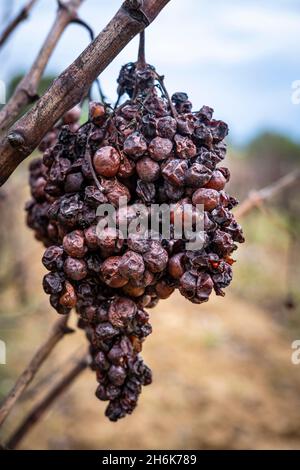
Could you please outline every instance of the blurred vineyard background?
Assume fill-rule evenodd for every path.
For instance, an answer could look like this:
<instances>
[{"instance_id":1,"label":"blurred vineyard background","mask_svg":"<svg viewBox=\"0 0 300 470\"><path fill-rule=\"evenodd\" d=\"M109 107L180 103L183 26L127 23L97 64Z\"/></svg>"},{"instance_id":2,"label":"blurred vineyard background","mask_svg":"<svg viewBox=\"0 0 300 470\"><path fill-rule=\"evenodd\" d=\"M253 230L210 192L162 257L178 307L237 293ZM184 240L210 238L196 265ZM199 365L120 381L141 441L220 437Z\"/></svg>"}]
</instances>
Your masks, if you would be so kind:
<instances>
[{"instance_id":1,"label":"blurred vineyard background","mask_svg":"<svg viewBox=\"0 0 300 470\"><path fill-rule=\"evenodd\" d=\"M143 391L138 408L132 416L116 424L109 423L103 416L104 406L94 396L96 385L93 372L85 371L19 446L25 449L232 449L251 448L300 449L300 367L291 363L291 342L300 338L300 240L300 191L298 183L240 220L245 232L246 242L237 252L233 283L223 298L215 297L207 304L193 306L177 294L150 312L154 333L145 342L143 355L154 373L154 384ZM25 226L24 204L29 197L26 160L0 192L0 338L7 343L7 366L0 365L0 399L6 395L57 318L42 290L41 281L45 272L40 261L43 249ZM241 145L231 143L227 160L232 176L229 190L242 202L251 190L264 187L291 171L298 169L300 161L300 143L286 134L262 130ZM83 334L78 331L63 340L43 367L42 372L9 417L0 436L0 441L5 441L38 397L43 396L60 374L58 366L75 360L86 346ZM41 90L45 89L53 78L44 79ZM18 81L16 75L11 81L11 86ZM77 324L74 314L71 325Z\"/></svg>"}]
</instances>

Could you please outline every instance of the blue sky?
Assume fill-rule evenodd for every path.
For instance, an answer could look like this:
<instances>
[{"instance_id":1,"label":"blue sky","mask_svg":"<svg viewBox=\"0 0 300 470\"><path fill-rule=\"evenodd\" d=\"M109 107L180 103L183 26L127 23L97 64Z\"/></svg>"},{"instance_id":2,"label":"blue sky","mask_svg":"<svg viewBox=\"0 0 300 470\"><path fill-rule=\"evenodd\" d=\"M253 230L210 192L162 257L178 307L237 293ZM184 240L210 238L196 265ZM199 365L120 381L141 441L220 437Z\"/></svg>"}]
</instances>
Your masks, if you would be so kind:
<instances>
[{"instance_id":1,"label":"blue sky","mask_svg":"<svg viewBox=\"0 0 300 470\"><path fill-rule=\"evenodd\" d=\"M186 91L197 109L206 103L215 109L215 116L229 122L232 140L242 144L260 131L266 129L280 131L300 141L300 105L293 105L291 99L293 80L300 80L300 9L299 0L206 0L172 0L147 32L147 58L166 78L166 83L170 93L177 91ZM6 80L19 70L27 70L39 48L53 20L56 7L56 0L39 0L29 20L21 26L0 54L0 79ZM84 49L88 41L87 33L74 24L66 31L47 68L48 73L59 74ZM112 16L120 4L121 0L85 0L81 10L81 16L98 33ZM111 100L115 99L116 79L121 65L136 58L138 40L134 40L103 73L101 79L105 92ZM14 0L14 7L17 11L25 0ZM0 1L0 15L4 4Z\"/></svg>"}]
</instances>

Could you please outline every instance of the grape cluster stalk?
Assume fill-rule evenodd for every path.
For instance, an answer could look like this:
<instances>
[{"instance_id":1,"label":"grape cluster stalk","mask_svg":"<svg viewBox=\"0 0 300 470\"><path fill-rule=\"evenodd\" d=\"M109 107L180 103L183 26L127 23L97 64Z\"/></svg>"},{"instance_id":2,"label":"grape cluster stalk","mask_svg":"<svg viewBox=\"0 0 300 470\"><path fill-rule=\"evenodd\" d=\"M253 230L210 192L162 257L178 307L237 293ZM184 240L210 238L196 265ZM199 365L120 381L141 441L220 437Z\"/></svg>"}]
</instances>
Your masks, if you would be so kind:
<instances>
[{"instance_id":1,"label":"grape cluster stalk","mask_svg":"<svg viewBox=\"0 0 300 470\"><path fill-rule=\"evenodd\" d=\"M62 121L46 135L40 145L43 156L30 164L30 183L32 198L26 207L28 225L46 248L42 261L48 271L43 280L43 288L49 296L52 307L60 314L65 315L75 308L79 316L78 326L84 330L89 343L92 360L91 368L95 371L98 384L96 395L101 401L109 401L105 415L113 422L134 412L142 387L151 383L153 375L140 356L144 340L152 331L147 310L156 306L159 300L169 298L176 289L186 298L196 304L206 302L213 291L221 297L232 279L233 252L244 239L241 227L235 220L231 210L238 202L223 190L230 177L229 170L221 164L227 152L224 140L228 133L228 126L222 121L213 119L213 109L205 105L198 111L194 111L186 93L176 93L169 97L162 78L153 67L140 60L122 67L118 80L118 97L127 94L128 99L114 108L94 101L89 103L89 121L80 126L80 108L76 107L64 115ZM115 207L118 220L128 224L137 218L136 205L142 203L150 215L152 204L172 204L170 223L172 228L175 213L182 211L188 203L191 208L201 203L204 207L204 235L203 248L189 251L185 237L164 239L160 231L154 239L130 235L125 240L116 228L104 228L100 237L97 228L98 220L97 207L109 203ZM125 211L119 204L120 197L126 197L129 203ZM186 217L191 217L194 224L197 216L193 209Z\"/></svg>"}]
</instances>

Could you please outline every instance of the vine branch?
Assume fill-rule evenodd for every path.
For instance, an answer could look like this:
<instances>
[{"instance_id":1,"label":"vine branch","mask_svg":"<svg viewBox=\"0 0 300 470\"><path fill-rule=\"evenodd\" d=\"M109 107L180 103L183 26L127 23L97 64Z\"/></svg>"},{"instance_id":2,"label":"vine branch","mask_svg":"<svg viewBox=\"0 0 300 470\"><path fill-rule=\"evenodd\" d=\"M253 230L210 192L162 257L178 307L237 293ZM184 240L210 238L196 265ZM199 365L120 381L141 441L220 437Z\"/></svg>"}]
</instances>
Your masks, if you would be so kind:
<instances>
[{"instance_id":1,"label":"vine branch","mask_svg":"<svg viewBox=\"0 0 300 470\"><path fill-rule=\"evenodd\" d=\"M64 316L58 320L57 320L52 329L48 338L39 348L32 359L19 378L14 386L0 406L0 426L1 426L16 403L20 398L43 364L57 344L65 335L74 332L67 326L68 316Z\"/></svg>"},{"instance_id":2,"label":"vine branch","mask_svg":"<svg viewBox=\"0 0 300 470\"><path fill-rule=\"evenodd\" d=\"M10 438L5 447L12 450L15 449L28 432L39 422L57 398L59 398L71 385L80 374L88 367L90 359L88 355L84 354L76 363L71 365L64 374L64 375L50 390L47 395L36 404Z\"/></svg>"},{"instance_id":3,"label":"vine branch","mask_svg":"<svg viewBox=\"0 0 300 470\"><path fill-rule=\"evenodd\" d=\"M97 37L73 63L57 78L46 92L27 114L17 121L2 140L0 144L0 186L4 183L22 161L32 153L48 130L62 117L64 113L80 102L87 93L91 85L99 75L128 43L147 26L153 21L170 0L126 0L110 22Z\"/></svg>"},{"instance_id":4,"label":"vine branch","mask_svg":"<svg viewBox=\"0 0 300 470\"><path fill-rule=\"evenodd\" d=\"M300 177L300 170L295 170L284 176L275 182L268 186L260 190L256 191L251 191L248 196L239 206L234 212L236 218L242 217L246 215L253 209L260 206L264 202L272 198L285 189L295 184Z\"/></svg>"},{"instance_id":5,"label":"vine branch","mask_svg":"<svg viewBox=\"0 0 300 470\"><path fill-rule=\"evenodd\" d=\"M6 27L2 33L0 37L0 48L4 45L7 40L12 33L18 26L20 23L28 18L29 14L37 0L29 0L20 11L15 18L12 19L12 20Z\"/></svg>"},{"instance_id":6,"label":"vine branch","mask_svg":"<svg viewBox=\"0 0 300 470\"><path fill-rule=\"evenodd\" d=\"M24 107L38 99L38 86L48 62L58 42L67 26L77 19L77 13L79 8L84 0L69 0L64 3L59 2L56 17L48 35L47 36L30 70L19 83L10 99L0 112L0 134L7 130L8 128L15 120Z\"/></svg>"}]
</instances>

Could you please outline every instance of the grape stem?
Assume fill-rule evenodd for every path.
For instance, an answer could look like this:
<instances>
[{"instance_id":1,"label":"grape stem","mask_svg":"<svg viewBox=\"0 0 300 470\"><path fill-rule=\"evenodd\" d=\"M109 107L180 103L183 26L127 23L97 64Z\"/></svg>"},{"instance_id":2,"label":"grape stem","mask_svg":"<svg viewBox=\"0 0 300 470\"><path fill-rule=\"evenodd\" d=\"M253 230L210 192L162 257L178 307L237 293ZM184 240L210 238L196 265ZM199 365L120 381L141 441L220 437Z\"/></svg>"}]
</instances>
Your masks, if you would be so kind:
<instances>
[{"instance_id":1,"label":"grape stem","mask_svg":"<svg viewBox=\"0 0 300 470\"><path fill-rule=\"evenodd\" d=\"M91 41L95 41L95 34L92 28L86 22L79 18L75 18L72 22L72 23L77 24L83 27L88 31ZM96 78L95 82L97 87L101 103L107 105L108 105L106 101L106 97L103 92L101 84L99 78ZM89 98L91 101L92 89L92 85L89 91Z\"/></svg>"},{"instance_id":2,"label":"grape stem","mask_svg":"<svg viewBox=\"0 0 300 470\"><path fill-rule=\"evenodd\" d=\"M91 172L95 183L98 189L103 193L105 191L103 187L99 181L97 174L96 174L92 160L91 153L91 148L90 150L89 142L87 142L87 146L85 154L85 158L87 161Z\"/></svg>"},{"instance_id":3,"label":"grape stem","mask_svg":"<svg viewBox=\"0 0 300 470\"><path fill-rule=\"evenodd\" d=\"M157 72L156 74L156 78L160 86L163 93L168 101L173 117L176 119L178 116L177 110L172 102L168 92L165 86L164 81L164 76L160 76Z\"/></svg>"},{"instance_id":4,"label":"grape stem","mask_svg":"<svg viewBox=\"0 0 300 470\"><path fill-rule=\"evenodd\" d=\"M139 50L138 55L138 59L137 66L139 69L143 69L146 65L145 52L145 31L142 31L140 34Z\"/></svg>"}]
</instances>

